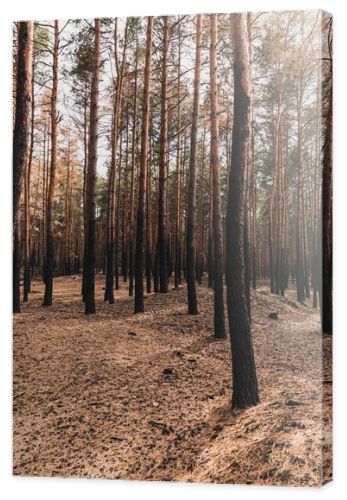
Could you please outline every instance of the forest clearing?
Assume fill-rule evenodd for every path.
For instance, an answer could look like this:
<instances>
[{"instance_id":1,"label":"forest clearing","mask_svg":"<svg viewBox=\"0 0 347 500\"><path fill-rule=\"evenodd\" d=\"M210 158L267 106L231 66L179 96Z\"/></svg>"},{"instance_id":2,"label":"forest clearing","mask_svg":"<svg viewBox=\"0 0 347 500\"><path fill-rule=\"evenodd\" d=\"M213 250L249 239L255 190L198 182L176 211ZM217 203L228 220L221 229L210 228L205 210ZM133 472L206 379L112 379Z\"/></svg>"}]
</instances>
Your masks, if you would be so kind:
<instances>
[{"instance_id":1,"label":"forest clearing","mask_svg":"<svg viewBox=\"0 0 347 500\"><path fill-rule=\"evenodd\" d=\"M331 336L321 335L318 312L308 305L297 303L293 289L288 292L289 299L272 296L264 285L252 293L253 337L261 403L247 410L235 412L230 410L231 390L230 339L216 340L213 336L213 292L204 285L198 287L198 298L202 308L199 316L187 316L185 308L185 287L162 294L146 295L146 313L140 317L132 314L132 302L123 283L115 304L110 306L103 302L103 277L98 275L96 281L97 316L85 316L80 299L80 277L57 278L54 305L48 309L42 309L43 285L34 280L32 300L15 319L14 350L14 474L23 475L93 477L115 479L138 479L209 482L246 482L277 485L316 486L328 478L331 463L321 464L328 460L331 449L331 412L323 419L322 386L326 408L331 406L331 367L330 362ZM322 371L322 344L325 351L324 375ZM272 312L278 312L278 321L268 317Z\"/></svg>"}]
</instances>

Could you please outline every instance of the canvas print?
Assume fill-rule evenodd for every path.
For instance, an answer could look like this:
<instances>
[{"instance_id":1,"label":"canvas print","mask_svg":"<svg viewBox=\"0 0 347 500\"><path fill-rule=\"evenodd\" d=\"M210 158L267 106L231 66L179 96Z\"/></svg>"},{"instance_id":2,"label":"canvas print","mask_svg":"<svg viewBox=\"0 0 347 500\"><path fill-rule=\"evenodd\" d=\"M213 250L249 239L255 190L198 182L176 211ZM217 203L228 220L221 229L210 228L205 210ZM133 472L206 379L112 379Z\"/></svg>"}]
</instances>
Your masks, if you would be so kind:
<instances>
[{"instance_id":1,"label":"canvas print","mask_svg":"<svg viewBox=\"0 0 347 500\"><path fill-rule=\"evenodd\" d=\"M312 10L65 20L18 21L13 24L13 471L15 475L297 486L320 486L332 479L332 277L332 18L327 12Z\"/></svg>"}]
</instances>

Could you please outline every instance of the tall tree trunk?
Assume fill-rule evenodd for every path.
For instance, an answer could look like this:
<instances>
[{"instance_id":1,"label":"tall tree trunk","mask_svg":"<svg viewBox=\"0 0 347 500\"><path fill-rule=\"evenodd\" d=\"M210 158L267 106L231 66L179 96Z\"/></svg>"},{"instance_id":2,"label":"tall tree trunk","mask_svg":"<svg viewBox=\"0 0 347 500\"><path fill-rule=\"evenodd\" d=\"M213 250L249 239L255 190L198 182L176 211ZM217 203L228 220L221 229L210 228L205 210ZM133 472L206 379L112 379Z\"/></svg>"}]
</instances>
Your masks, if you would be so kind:
<instances>
[{"instance_id":1,"label":"tall tree trunk","mask_svg":"<svg viewBox=\"0 0 347 500\"><path fill-rule=\"evenodd\" d=\"M213 208L212 185L212 172L210 164L209 187L209 201L208 224L209 222L208 231L208 287L213 289L214 283L214 266L213 245L213 234L212 236L213 230Z\"/></svg>"},{"instance_id":2,"label":"tall tree trunk","mask_svg":"<svg viewBox=\"0 0 347 500\"><path fill-rule=\"evenodd\" d=\"M71 264L70 253L70 241L72 220L71 219L71 187L72 167L71 163L70 158L71 141L69 136L66 163L66 178L65 201L65 215L64 242L65 246L64 251L64 256L63 271L65 275L71 275L71 269L70 262Z\"/></svg>"},{"instance_id":3,"label":"tall tree trunk","mask_svg":"<svg viewBox=\"0 0 347 500\"><path fill-rule=\"evenodd\" d=\"M137 87L138 65L138 41L136 41L135 66L134 89L133 114L132 133L132 147L131 174L130 197L129 224L129 296L133 296L134 278L134 263L135 259L134 244L134 238L135 234L134 227L135 196L135 166L137 151L137 143L136 139L137 127Z\"/></svg>"},{"instance_id":4,"label":"tall tree trunk","mask_svg":"<svg viewBox=\"0 0 347 500\"><path fill-rule=\"evenodd\" d=\"M303 213L304 207L303 205L304 171L302 155L302 92L300 87L299 92L297 116L298 136L298 141L297 146L298 150L297 159L298 168L297 189L296 220L296 273L297 295L297 300L302 303L305 299L304 263L303 234L304 229L303 224Z\"/></svg>"},{"instance_id":5,"label":"tall tree trunk","mask_svg":"<svg viewBox=\"0 0 347 500\"><path fill-rule=\"evenodd\" d=\"M325 135L323 149L322 188L322 193L321 242L322 248L318 250L322 255L322 270L320 290L322 333L332 334L333 322L332 285L333 250L332 246L333 228L332 191L333 182L332 177L332 144L333 138L332 134L333 122L333 102L332 79L332 55L330 52L329 71L327 78L327 112L325 120ZM331 51L331 39L328 39L329 48ZM329 37L331 37L331 27L329 29ZM331 18L329 24L331 25Z\"/></svg>"},{"instance_id":6,"label":"tall tree trunk","mask_svg":"<svg viewBox=\"0 0 347 500\"><path fill-rule=\"evenodd\" d=\"M44 127L44 142L43 149L44 147L43 166L43 175L42 184L43 182L42 191L42 279L45 284L45 271L46 267L45 263L46 255L46 237L45 239L46 231L46 213L47 191L47 183L49 164L49 150L50 152L48 128L47 122L45 122Z\"/></svg>"},{"instance_id":7,"label":"tall tree trunk","mask_svg":"<svg viewBox=\"0 0 347 500\"><path fill-rule=\"evenodd\" d=\"M191 134L190 159L189 164L188 199L188 203L186 227L186 272L188 299L188 313L194 315L198 314L195 277L196 242L195 237L196 216L195 212L196 202L196 187L197 137L199 117L200 86L201 68L201 42L202 20L201 15L197 15L196 22L196 50L195 61L194 84L194 91Z\"/></svg>"},{"instance_id":8,"label":"tall tree trunk","mask_svg":"<svg viewBox=\"0 0 347 500\"><path fill-rule=\"evenodd\" d=\"M158 208L158 241L159 263L160 292L165 294L168 290L168 278L167 255L167 196L168 156L168 115L167 76L169 37L169 32L168 17L164 15L163 20L162 64L161 83L161 125L160 144L159 167L159 185Z\"/></svg>"},{"instance_id":9,"label":"tall tree trunk","mask_svg":"<svg viewBox=\"0 0 347 500\"><path fill-rule=\"evenodd\" d=\"M219 163L219 152L218 148L219 138L218 107L217 68L217 15L213 13L210 17L210 100L211 122L211 141L210 158L212 175L213 211L213 240L214 262L214 334L216 338L225 338L224 308L223 277L223 247L221 217L220 184Z\"/></svg>"},{"instance_id":10,"label":"tall tree trunk","mask_svg":"<svg viewBox=\"0 0 347 500\"><path fill-rule=\"evenodd\" d=\"M122 251L121 260L123 280L125 282L127 281L128 273L128 207L129 203L128 192L128 187L129 167L128 163L129 151L129 127L127 122L126 125L126 141L125 156L124 177L123 182L122 205L122 236L121 243ZM129 109L127 104L125 111L126 116L130 115L129 114Z\"/></svg>"},{"instance_id":11,"label":"tall tree trunk","mask_svg":"<svg viewBox=\"0 0 347 500\"><path fill-rule=\"evenodd\" d=\"M95 314L95 277L96 255L96 182L98 127L99 84L100 74L100 19L95 19L95 40L93 58L93 70L91 86L90 111L89 141L88 148L88 161L86 185L86 234L87 242L85 248L85 258L84 262L85 270L85 287L84 291L85 311L86 314Z\"/></svg>"},{"instance_id":12,"label":"tall tree trunk","mask_svg":"<svg viewBox=\"0 0 347 500\"><path fill-rule=\"evenodd\" d=\"M180 103L181 96L180 92L181 80L181 31L179 26L178 41L178 55L177 78L178 78L177 85L177 135L176 158L176 182L175 205L175 288L178 288L181 282L181 253L182 255L181 246L181 180L180 143L181 138L180 133L181 122Z\"/></svg>"},{"instance_id":13,"label":"tall tree trunk","mask_svg":"<svg viewBox=\"0 0 347 500\"><path fill-rule=\"evenodd\" d=\"M86 193L88 158L88 109L88 101L87 86L85 86L84 105L84 111L83 134L84 160L83 167L83 229L84 235L83 246L83 262L86 254L87 237L86 236L87 227L86 204ZM81 290L82 300L84 303L85 279L85 267L84 262L83 263L82 283Z\"/></svg>"},{"instance_id":14,"label":"tall tree trunk","mask_svg":"<svg viewBox=\"0 0 347 500\"><path fill-rule=\"evenodd\" d=\"M46 248L45 271L45 281L44 306L51 306L53 298L53 284L54 262L53 220L53 208L56 174L57 152L57 126L58 122L57 109L58 77L58 63L59 41L59 25L57 20L54 24L54 38L53 61L53 75L51 99L51 147L50 170L50 176L48 189L46 213Z\"/></svg>"},{"instance_id":15,"label":"tall tree trunk","mask_svg":"<svg viewBox=\"0 0 347 500\"><path fill-rule=\"evenodd\" d=\"M120 225L121 227L120 221L121 195L120 197L121 191L122 163L123 161L123 131L121 126L120 130L119 151L119 155L118 176L116 190L115 220L115 234L114 249L115 287L118 291L120 287L119 282L119 245Z\"/></svg>"},{"instance_id":16,"label":"tall tree trunk","mask_svg":"<svg viewBox=\"0 0 347 500\"><path fill-rule=\"evenodd\" d=\"M121 68L118 67L117 50L117 18L116 20L114 38L115 60L117 72L117 78L113 110L112 130L111 151L111 161L108 184L108 200L107 217L106 240L106 276L104 300L112 304L115 302L114 293L114 284L115 266L118 264L114 262L116 250L115 247L115 232L116 218L115 197L116 169L116 157L117 149L120 133L120 128L122 109L123 85L125 61L126 57L128 30L128 19L125 25L123 53L122 54ZM118 268L115 272L118 273ZM119 221L117 220L117 226Z\"/></svg>"},{"instance_id":17,"label":"tall tree trunk","mask_svg":"<svg viewBox=\"0 0 347 500\"><path fill-rule=\"evenodd\" d=\"M254 135L255 134L254 127L254 123L252 118L251 123L251 178L252 176L251 182L252 210L252 286L255 291L257 284L257 225L257 185L255 168L254 153L254 144L255 140Z\"/></svg>"},{"instance_id":18,"label":"tall tree trunk","mask_svg":"<svg viewBox=\"0 0 347 500\"><path fill-rule=\"evenodd\" d=\"M151 167L152 157L150 153L149 164L147 170L147 178L146 201L146 254L145 258L146 262L146 289L147 293L151 293L151 287L152 265L152 227L151 210L152 206L151 197Z\"/></svg>"},{"instance_id":19,"label":"tall tree trunk","mask_svg":"<svg viewBox=\"0 0 347 500\"><path fill-rule=\"evenodd\" d=\"M30 244L31 232L30 209L30 190L31 174L34 144L34 137L35 129L34 131L35 117L35 90L34 79L35 61L33 56L32 69L31 96L31 107L30 130L30 142L28 160L26 164L24 183L24 203L25 207L24 222L24 272L23 295L23 302L27 302L29 293L31 288L30 281L30 250L31 246Z\"/></svg>"},{"instance_id":20,"label":"tall tree trunk","mask_svg":"<svg viewBox=\"0 0 347 500\"><path fill-rule=\"evenodd\" d=\"M143 279L145 264L144 239L145 221L146 184L147 178L148 133L149 125L150 91L151 69L152 45L153 17L148 17L146 45L146 54L144 76L144 88L141 133L141 149L138 198L137 219L136 248L135 271L135 302L134 313L144 312Z\"/></svg>"},{"instance_id":21,"label":"tall tree trunk","mask_svg":"<svg viewBox=\"0 0 347 500\"><path fill-rule=\"evenodd\" d=\"M256 405L259 401L257 381L249 319L247 307L245 284L245 272L243 242L243 232L245 197L245 178L247 166L248 143L250 128L250 120L249 116L250 98L249 61L247 26L247 14L233 14L232 19L234 54L234 105L232 141L232 166L230 170L227 215L227 261L226 265L228 317L229 322L232 356L233 390L232 403L234 408L243 408Z\"/></svg>"},{"instance_id":22,"label":"tall tree trunk","mask_svg":"<svg viewBox=\"0 0 347 500\"><path fill-rule=\"evenodd\" d=\"M33 38L33 22L18 22L18 39L17 60L15 114L13 137L13 313L20 313L20 202L23 178L27 156L30 108L32 92L32 60Z\"/></svg>"},{"instance_id":23,"label":"tall tree trunk","mask_svg":"<svg viewBox=\"0 0 347 500\"><path fill-rule=\"evenodd\" d=\"M204 126L202 141L202 151L201 156L200 165L199 200L199 242L197 256L197 278L198 284L202 284L202 276L204 272L204 224L205 220L204 215L203 182L204 184L204 173L206 157L205 158L206 152L205 142L206 132L205 128Z\"/></svg>"}]
</instances>

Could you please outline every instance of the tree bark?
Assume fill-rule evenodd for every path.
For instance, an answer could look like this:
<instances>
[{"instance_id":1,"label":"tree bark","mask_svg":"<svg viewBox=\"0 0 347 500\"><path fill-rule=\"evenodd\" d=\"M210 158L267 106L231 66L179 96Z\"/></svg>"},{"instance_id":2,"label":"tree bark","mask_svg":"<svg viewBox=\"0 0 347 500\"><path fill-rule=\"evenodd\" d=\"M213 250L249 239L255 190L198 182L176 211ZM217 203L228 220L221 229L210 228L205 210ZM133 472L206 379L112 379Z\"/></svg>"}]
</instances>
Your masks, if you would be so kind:
<instances>
[{"instance_id":1,"label":"tree bark","mask_svg":"<svg viewBox=\"0 0 347 500\"><path fill-rule=\"evenodd\" d=\"M54 263L53 219L53 208L56 174L57 152L57 127L58 123L57 108L58 78L58 63L59 41L59 25L57 20L54 24L54 38L53 61L53 75L51 99L51 147L50 170L50 174L47 199L46 216L46 248L45 271L45 289L43 306L51 306L53 298L53 285Z\"/></svg>"},{"instance_id":2,"label":"tree bark","mask_svg":"<svg viewBox=\"0 0 347 500\"><path fill-rule=\"evenodd\" d=\"M258 390L250 326L247 307L245 284L245 270L243 244L243 232L245 197L245 178L247 166L248 143L250 130L250 121L249 116L250 98L249 58L246 14L233 14L232 18L234 53L233 69L234 73L234 104L232 140L232 168L230 169L227 214L227 260L226 267L228 313L232 356L233 389L232 404L234 408L243 408L255 405L259 402Z\"/></svg>"},{"instance_id":3,"label":"tree bark","mask_svg":"<svg viewBox=\"0 0 347 500\"><path fill-rule=\"evenodd\" d=\"M333 262L333 250L332 246L333 228L332 189L333 184L332 173L332 146L333 138L332 134L333 122L333 102L332 79L332 55L330 52L329 71L327 85L328 86L327 97L327 114L325 120L325 135L323 149L322 189L322 209L321 226L322 239L321 241L322 247L321 251L322 255L322 271L320 291L321 299L321 314L322 332L328 334L332 334L333 324L332 282ZM331 27L329 31L329 36L331 36ZM331 45L331 39L327 42Z\"/></svg>"},{"instance_id":4,"label":"tree bark","mask_svg":"<svg viewBox=\"0 0 347 500\"><path fill-rule=\"evenodd\" d=\"M181 283L181 210L181 180L180 143L181 138L180 135L181 120L180 107L180 101L181 97L180 93L181 79L181 31L179 27L178 54L177 76L178 80L177 85L177 135L176 158L176 176L175 211L175 288L178 288Z\"/></svg>"},{"instance_id":5,"label":"tree bark","mask_svg":"<svg viewBox=\"0 0 347 500\"><path fill-rule=\"evenodd\" d=\"M134 312L139 313L144 312L143 279L145 264L144 234L145 226L145 214L146 192L147 170L148 141L149 119L150 97L151 64L152 52L152 43L153 17L149 16L147 24L146 53L144 76L144 88L141 133L141 149L138 198L137 219L136 248L135 271L135 305Z\"/></svg>"},{"instance_id":6,"label":"tree bark","mask_svg":"<svg viewBox=\"0 0 347 500\"><path fill-rule=\"evenodd\" d=\"M131 172L130 199L129 222L129 296L133 296L134 292L133 290L134 286L134 263L135 259L134 244L134 222L135 200L135 167L137 147L136 135L137 129L137 86L138 64L138 42L136 42L135 66L134 87L133 115L132 132L132 149Z\"/></svg>"},{"instance_id":7,"label":"tree bark","mask_svg":"<svg viewBox=\"0 0 347 500\"><path fill-rule=\"evenodd\" d=\"M196 186L197 138L199 115L201 64L201 42L202 20L201 15L197 15L196 22L196 48L195 61L194 84L193 110L192 115L191 138L189 169L188 192L188 202L186 228L186 272L188 299L188 313L194 315L198 314L195 277L196 242L195 237L196 216L195 212L196 202Z\"/></svg>"},{"instance_id":8,"label":"tree bark","mask_svg":"<svg viewBox=\"0 0 347 500\"><path fill-rule=\"evenodd\" d=\"M93 59L93 70L91 87L90 110L89 142L88 147L88 160L86 186L86 237L87 239L85 249L85 285L84 290L85 314L95 314L95 277L96 255L96 199L97 153L98 131L99 82L100 76L100 19L95 19L95 41Z\"/></svg>"},{"instance_id":9,"label":"tree bark","mask_svg":"<svg viewBox=\"0 0 347 500\"><path fill-rule=\"evenodd\" d=\"M20 201L22 189L23 176L27 157L30 107L32 91L32 61L33 39L33 22L18 22L18 39L16 85L15 114L13 137L13 313L20 313Z\"/></svg>"},{"instance_id":10,"label":"tree bark","mask_svg":"<svg viewBox=\"0 0 347 500\"><path fill-rule=\"evenodd\" d=\"M27 302L29 293L31 288L30 281L30 251L31 247L30 243L31 233L30 206L30 187L32 163L34 146L34 137L35 129L34 131L35 117L35 88L34 81L35 61L33 55L32 68L31 95L31 106L30 129L30 142L28 158L26 165L24 183L24 203L25 207L24 222L24 272L23 295L23 302Z\"/></svg>"},{"instance_id":11,"label":"tree bark","mask_svg":"<svg viewBox=\"0 0 347 500\"><path fill-rule=\"evenodd\" d=\"M213 211L212 215L213 219L213 235L214 271L214 336L217 338L225 338L224 306L223 279L223 247L221 217L220 184L219 163L219 151L218 147L219 141L218 102L217 75L217 15L213 13L210 17L210 101L211 123L211 140L210 157L212 176L212 181Z\"/></svg>"},{"instance_id":12,"label":"tree bark","mask_svg":"<svg viewBox=\"0 0 347 500\"><path fill-rule=\"evenodd\" d=\"M114 99L112 129L111 152L111 161L108 184L108 198L106 240L106 276L104 300L109 302L109 304L113 304L115 300L114 295L114 285L115 265L117 266L117 262L115 263L115 248L116 212L115 205L116 161L117 146L119 139L122 108L122 102L124 70L127 46L128 24L128 19L125 25L123 53L122 54L121 68L118 67L117 52L117 19L116 21L114 39L115 55L117 74L116 90Z\"/></svg>"},{"instance_id":13,"label":"tree bark","mask_svg":"<svg viewBox=\"0 0 347 500\"><path fill-rule=\"evenodd\" d=\"M161 85L161 126L160 143L159 166L159 185L158 208L158 240L160 292L165 294L168 290L168 274L167 251L167 196L168 156L168 121L167 70L168 60L169 32L168 17L164 15L163 20L162 62Z\"/></svg>"}]
</instances>

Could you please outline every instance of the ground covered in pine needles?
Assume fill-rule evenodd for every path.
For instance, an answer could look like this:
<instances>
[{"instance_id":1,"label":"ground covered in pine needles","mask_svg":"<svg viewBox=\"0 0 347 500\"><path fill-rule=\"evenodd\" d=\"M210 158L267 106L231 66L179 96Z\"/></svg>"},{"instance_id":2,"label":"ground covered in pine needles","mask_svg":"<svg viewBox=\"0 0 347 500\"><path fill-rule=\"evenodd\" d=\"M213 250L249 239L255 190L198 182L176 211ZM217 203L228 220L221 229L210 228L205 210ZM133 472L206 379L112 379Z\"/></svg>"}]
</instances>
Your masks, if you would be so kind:
<instances>
[{"instance_id":1,"label":"ground covered in pine needles","mask_svg":"<svg viewBox=\"0 0 347 500\"><path fill-rule=\"evenodd\" d=\"M151 294L145 298L146 314L133 315L133 300L127 296L126 283L116 294L116 304L110 305L103 303L103 277L97 276L97 315L85 317L80 298L80 277L57 278L54 282L54 306L42 308L43 288L41 283L34 282L30 301L14 319L14 386L13 391L14 475L86 477L120 479L317 486L330 479L331 425L331 367L330 363L331 339L319 332L319 313L309 306L296 303L294 292L289 292L287 299L271 295L265 285L252 295L254 345L261 402L258 406L242 411L230 411L231 390L230 341L215 341L213 337L213 292L203 285L198 288L200 315L190 317L186 312L186 289L172 290L167 294ZM278 312L278 321L268 317L271 312ZM324 374L322 367L322 347L325 351ZM324 398L326 411L321 407Z\"/></svg>"}]
</instances>

